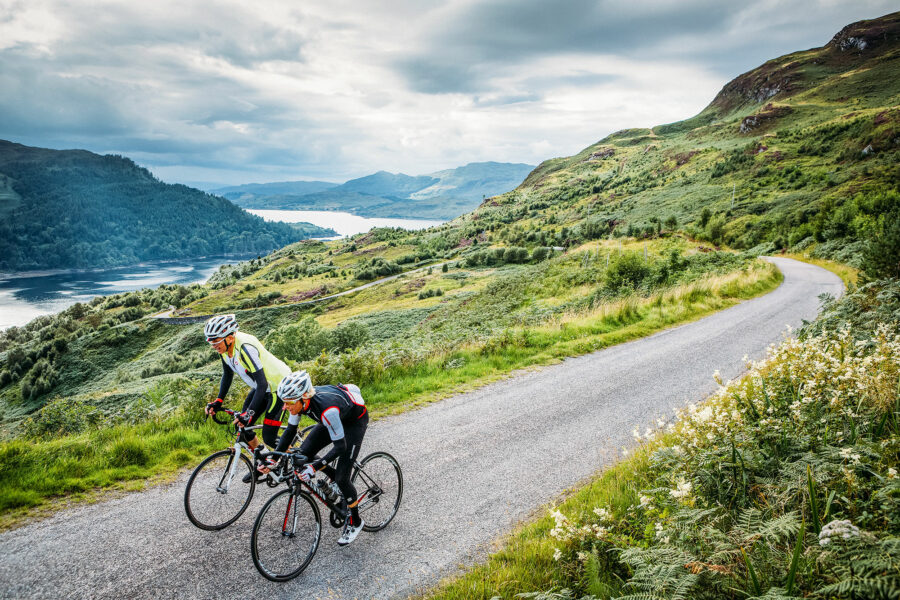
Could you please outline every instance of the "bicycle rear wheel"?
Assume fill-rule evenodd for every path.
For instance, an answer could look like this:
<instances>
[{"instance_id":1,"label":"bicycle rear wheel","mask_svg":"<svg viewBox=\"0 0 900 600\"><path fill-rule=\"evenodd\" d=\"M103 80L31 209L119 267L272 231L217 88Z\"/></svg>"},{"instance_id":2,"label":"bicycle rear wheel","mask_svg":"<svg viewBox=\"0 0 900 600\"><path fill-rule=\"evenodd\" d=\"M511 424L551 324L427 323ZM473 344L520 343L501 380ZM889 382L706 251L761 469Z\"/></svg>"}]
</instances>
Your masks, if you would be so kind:
<instances>
[{"instance_id":1,"label":"bicycle rear wheel","mask_svg":"<svg viewBox=\"0 0 900 600\"><path fill-rule=\"evenodd\" d=\"M290 490L283 490L272 497L262 508L254 524L251 537L251 552L254 563L259 572L269 580L280 582L295 578L307 567L317 550L321 534L321 517L315 501L305 492L295 494Z\"/></svg>"},{"instance_id":2,"label":"bicycle rear wheel","mask_svg":"<svg viewBox=\"0 0 900 600\"><path fill-rule=\"evenodd\" d=\"M252 499L256 484L255 477L250 477L250 483L244 483L243 478L252 472L252 466L248 458L241 453L232 478L231 473L235 458L233 449L226 449L213 454L200 463L191 476L185 489L184 504L186 513L190 521L199 528L206 530L220 530L235 522L244 512Z\"/></svg>"},{"instance_id":3,"label":"bicycle rear wheel","mask_svg":"<svg viewBox=\"0 0 900 600\"><path fill-rule=\"evenodd\" d=\"M403 488L403 478L399 463L387 452L374 452L360 461L360 468L355 471L351 480L360 496L359 511L365 523L363 529L368 532L380 531L396 516L402 498ZM358 486L357 481L363 484Z\"/></svg>"}]
</instances>

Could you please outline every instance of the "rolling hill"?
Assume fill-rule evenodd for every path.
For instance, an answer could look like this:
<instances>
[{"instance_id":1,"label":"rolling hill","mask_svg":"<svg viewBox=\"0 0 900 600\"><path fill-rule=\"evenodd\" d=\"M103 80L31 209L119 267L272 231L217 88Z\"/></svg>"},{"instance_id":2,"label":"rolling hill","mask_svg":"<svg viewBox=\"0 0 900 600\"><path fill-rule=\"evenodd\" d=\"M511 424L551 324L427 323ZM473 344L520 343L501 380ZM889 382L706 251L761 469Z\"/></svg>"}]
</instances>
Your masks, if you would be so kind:
<instances>
[{"instance_id":1,"label":"rolling hill","mask_svg":"<svg viewBox=\"0 0 900 600\"><path fill-rule=\"evenodd\" d=\"M109 408L172 376L203 380L215 378L214 360L198 331L141 317L174 304L184 316L237 311L243 324L283 355L329 378L391 382L391 369L419 369L425 360L442 372L474 344L485 354L542 343L521 330L591 313L599 306L633 293L640 300L670 286L748 270L755 255L787 249L832 257L864 267L864 276L884 276L897 267L900 214L900 69L900 14L849 25L823 47L779 57L729 82L702 113L683 122L617 132L571 157L548 160L537 167L517 189L485 200L477 209L438 227L414 232L386 228L334 242L299 241L253 261L224 266L204 286L172 286L103 298L0 334L0 347L9 347L0 374L3 421L17 423L58 395ZM364 292L305 306L295 303L339 292L396 272L410 274ZM4 179L0 196L7 205L26 202L22 189ZM93 156L134 170L133 178L150 176L125 159ZM102 361L104 376L94 377L84 361ZM709 246L723 244L748 252L716 251ZM640 312L615 318L626 324ZM582 333L571 333L575 349Z\"/></svg>"},{"instance_id":2,"label":"rolling hill","mask_svg":"<svg viewBox=\"0 0 900 600\"><path fill-rule=\"evenodd\" d=\"M516 191L490 199L458 223L470 223L470 232L496 229L500 224L516 222L517 227L504 229L498 240L507 243L531 243L539 237L582 239L619 235L648 237L679 230L697 238L742 249L758 248L762 251L790 248L857 263L866 235L882 230L886 221L900 220L896 212L900 196L900 12L856 23L843 28L825 46L778 57L728 83L702 113L681 122L616 132L573 156L548 160L537 167Z\"/></svg>"},{"instance_id":3,"label":"rolling hill","mask_svg":"<svg viewBox=\"0 0 900 600\"><path fill-rule=\"evenodd\" d=\"M64 268L88 268L130 264L144 261L247 252L264 253L296 240L314 236L334 235L333 231L306 224L296 228L283 224L266 223L261 218L248 214L224 199L181 185L165 184L127 158L112 155L102 156L83 150L55 150L35 148L0 140L0 271Z\"/></svg>"}]
</instances>

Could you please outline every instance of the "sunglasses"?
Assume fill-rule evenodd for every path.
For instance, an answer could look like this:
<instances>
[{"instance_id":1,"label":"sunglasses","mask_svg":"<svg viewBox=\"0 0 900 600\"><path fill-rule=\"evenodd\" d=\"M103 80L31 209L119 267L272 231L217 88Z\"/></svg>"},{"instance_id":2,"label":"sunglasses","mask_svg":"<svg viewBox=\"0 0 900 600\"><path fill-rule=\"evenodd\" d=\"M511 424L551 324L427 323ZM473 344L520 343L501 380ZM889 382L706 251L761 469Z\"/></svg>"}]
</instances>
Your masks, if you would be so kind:
<instances>
[{"instance_id":1,"label":"sunglasses","mask_svg":"<svg viewBox=\"0 0 900 600\"><path fill-rule=\"evenodd\" d=\"M286 404L292 405L304 400L306 400L311 397L310 392L307 392L300 397L293 399L288 399L282 398L282 402Z\"/></svg>"}]
</instances>

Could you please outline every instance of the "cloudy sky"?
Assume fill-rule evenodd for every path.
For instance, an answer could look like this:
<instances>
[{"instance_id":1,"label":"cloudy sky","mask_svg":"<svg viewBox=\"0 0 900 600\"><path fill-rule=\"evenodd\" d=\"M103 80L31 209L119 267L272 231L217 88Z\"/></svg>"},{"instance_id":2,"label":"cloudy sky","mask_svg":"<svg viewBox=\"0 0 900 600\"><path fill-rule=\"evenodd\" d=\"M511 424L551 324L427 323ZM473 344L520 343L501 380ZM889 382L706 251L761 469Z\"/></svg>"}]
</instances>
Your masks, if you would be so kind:
<instances>
[{"instance_id":1,"label":"cloudy sky","mask_svg":"<svg viewBox=\"0 0 900 600\"><path fill-rule=\"evenodd\" d=\"M896 11L896 2L869 0L776 1L668 0L333 0L328 2L219 0L136 2L132 0L0 0L0 139L53 148L77 148L127 155L168 182L229 184L298 179L341 181L383 169L415 175L483 160L532 163L574 153L618 129L676 121L698 113L727 81L777 55L825 44L844 24Z\"/></svg>"}]
</instances>

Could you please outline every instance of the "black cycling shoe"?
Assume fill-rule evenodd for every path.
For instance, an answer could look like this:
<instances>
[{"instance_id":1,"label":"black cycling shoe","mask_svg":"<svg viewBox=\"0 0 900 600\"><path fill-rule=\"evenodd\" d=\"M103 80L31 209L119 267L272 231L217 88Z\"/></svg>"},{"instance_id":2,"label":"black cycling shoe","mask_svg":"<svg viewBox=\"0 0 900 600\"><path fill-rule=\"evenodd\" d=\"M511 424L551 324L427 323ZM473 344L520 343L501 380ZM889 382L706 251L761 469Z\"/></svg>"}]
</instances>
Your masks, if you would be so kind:
<instances>
[{"instance_id":1,"label":"black cycling shoe","mask_svg":"<svg viewBox=\"0 0 900 600\"><path fill-rule=\"evenodd\" d=\"M256 482L261 483L266 480L267 474L261 473L257 473ZM252 474L248 473L242 479L243 483L248 484L251 482L251 478Z\"/></svg>"}]
</instances>

